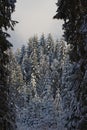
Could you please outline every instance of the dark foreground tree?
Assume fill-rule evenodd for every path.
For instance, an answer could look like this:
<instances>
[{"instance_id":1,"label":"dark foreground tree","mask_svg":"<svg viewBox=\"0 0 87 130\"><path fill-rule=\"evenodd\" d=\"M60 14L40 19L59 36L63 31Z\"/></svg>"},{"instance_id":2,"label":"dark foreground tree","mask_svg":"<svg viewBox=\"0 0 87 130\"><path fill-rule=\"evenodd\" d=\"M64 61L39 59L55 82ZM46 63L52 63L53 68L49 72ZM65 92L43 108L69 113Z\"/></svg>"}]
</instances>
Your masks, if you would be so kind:
<instances>
[{"instance_id":1,"label":"dark foreground tree","mask_svg":"<svg viewBox=\"0 0 87 130\"><path fill-rule=\"evenodd\" d=\"M7 75L8 71L7 73L7 64L9 60L8 55L6 53L7 49L11 47L12 46L10 42L7 39L7 37L10 37L9 33L8 35L6 31L10 28L13 30L14 26L16 22L11 19L11 15L14 11L15 7L15 4L16 0L0 0L0 130L5 130L9 129L9 130L13 128L10 128L11 122L10 124L8 105L8 92L7 77L8 73Z\"/></svg>"},{"instance_id":2,"label":"dark foreground tree","mask_svg":"<svg viewBox=\"0 0 87 130\"><path fill-rule=\"evenodd\" d=\"M67 102L67 104L68 105L64 104L65 110L67 106L70 108L66 109L68 110L66 114L65 125L66 126L68 130L87 130L87 1L85 0L59 0L57 4L58 8L57 10L57 14L53 17L59 19L63 19L64 21L63 27L64 31L64 35L65 39L67 42L67 44L70 44L70 50L69 54L70 58L71 61L74 66L70 75L68 75L70 78L67 77L66 86L66 88L65 85L62 86L62 93L63 91L62 97L62 101L67 100L67 96L66 93L64 96L64 89L68 94L69 91L69 95L68 97L71 97L69 102ZM70 85L68 83L69 81ZM68 90L66 91L65 89L66 89ZM66 103L66 102L62 102L65 103ZM66 96L66 100L65 98ZM67 114L68 113L70 114Z\"/></svg>"}]
</instances>

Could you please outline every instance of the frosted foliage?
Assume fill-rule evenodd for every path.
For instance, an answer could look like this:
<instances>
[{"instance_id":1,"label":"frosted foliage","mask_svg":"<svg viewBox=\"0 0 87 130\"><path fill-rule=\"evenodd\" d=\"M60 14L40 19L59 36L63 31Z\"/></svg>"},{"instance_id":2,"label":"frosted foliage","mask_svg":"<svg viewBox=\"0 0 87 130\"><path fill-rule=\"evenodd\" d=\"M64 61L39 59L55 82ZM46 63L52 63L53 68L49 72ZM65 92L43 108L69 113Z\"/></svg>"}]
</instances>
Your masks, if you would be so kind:
<instances>
[{"instance_id":1,"label":"frosted foliage","mask_svg":"<svg viewBox=\"0 0 87 130\"><path fill-rule=\"evenodd\" d=\"M38 38L31 38L31 40L29 40L28 46L21 49L21 53L20 51L17 57L17 52L16 54L17 60L19 55L20 59L19 57L19 63L21 67L21 72L22 70L24 84L21 88L21 90L19 87L19 103L16 103L16 122L17 128L16 130L61 130L65 130L61 122L62 109L62 105L61 104L62 100L60 94L61 77L63 66L62 62L64 59L64 48L63 44L61 45L59 45L62 51L59 51L59 53L58 53L61 58L61 60L57 60L59 59L55 56L55 52L59 50L58 49L57 47L57 50L51 35L49 35L49 36L45 41L45 38L39 40L38 42ZM32 46L31 44L32 41Z\"/></svg>"},{"instance_id":2,"label":"frosted foliage","mask_svg":"<svg viewBox=\"0 0 87 130\"><path fill-rule=\"evenodd\" d=\"M62 104L63 110L62 117L62 121L64 125L65 126L67 122L66 120L68 116L69 118L71 115L70 106L72 97L73 99L74 97L72 89L73 85L71 81L70 82L72 72L73 70L73 66L75 65L70 64L67 60L67 64L66 62L63 72L62 79L62 88L63 86L62 91Z\"/></svg>"},{"instance_id":3,"label":"frosted foliage","mask_svg":"<svg viewBox=\"0 0 87 130\"><path fill-rule=\"evenodd\" d=\"M17 115L17 130L27 130L25 129L30 130L30 129L33 130L44 130L45 128L50 130L52 129L56 130L57 128L57 123L55 109L53 101L53 99L51 99L51 98L46 101L47 100L41 99L43 100L36 98L32 99L29 103L27 107L28 108L21 109L23 110L18 110Z\"/></svg>"},{"instance_id":4,"label":"frosted foliage","mask_svg":"<svg viewBox=\"0 0 87 130\"><path fill-rule=\"evenodd\" d=\"M87 116L82 113L86 113L86 111L85 111L87 107L85 106L87 105L82 103L82 98L81 100L80 96L79 94L78 100L80 98L80 99L77 103L77 94L80 92L78 91L79 89L79 85L81 90L84 85L84 89L87 82L86 80L87 76L87 75L86 71L83 79L81 70L80 65L82 61L82 59L78 64L74 62L73 64L69 62L68 58L65 63L62 77L62 88L61 92L62 100L61 104L62 106L61 121L64 126L65 127L70 130L71 129L73 130L80 129L82 130L84 125L84 130L85 130L85 125ZM83 92L82 90L80 93L81 95ZM86 96L86 93L84 92L84 96ZM85 101L85 98L84 99Z\"/></svg>"},{"instance_id":5,"label":"frosted foliage","mask_svg":"<svg viewBox=\"0 0 87 130\"><path fill-rule=\"evenodd\" d=\"M56 59L54 59L53 64L51 66L52 70L55 70L58 65L58 60Z\"/></svg>"}]
</instances>

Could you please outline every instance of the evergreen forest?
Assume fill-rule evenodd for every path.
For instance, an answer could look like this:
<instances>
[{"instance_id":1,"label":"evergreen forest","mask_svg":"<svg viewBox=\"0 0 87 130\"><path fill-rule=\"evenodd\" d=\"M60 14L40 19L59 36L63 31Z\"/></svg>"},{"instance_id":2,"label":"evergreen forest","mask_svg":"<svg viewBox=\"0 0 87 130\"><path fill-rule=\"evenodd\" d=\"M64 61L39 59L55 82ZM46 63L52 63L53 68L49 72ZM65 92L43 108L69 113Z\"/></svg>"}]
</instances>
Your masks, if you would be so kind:
<instances>
[{"instance_id":1,"label":"evergreen forest","mask_svg":"<svg viewBox=\"0 0 87 130\"><path fill-rule=\"evenodd\" d=\"M52 19L62 19L64 22L62 26L64 33L62 39L58 40L58 38L54 39L51 33L46 36L43 32L40 36L34 35L29 38L27 43L23 45L14 52L12 48L12 44L8 39L11 35L7 32L10 28L13 32L18 21L12 19L12 14L15 10L16 0L0 0L0 130L87 130L87 58L87 0L60 0L56 3L57 7L56 15L55 13Z\"/></svg>"}]
</instances>

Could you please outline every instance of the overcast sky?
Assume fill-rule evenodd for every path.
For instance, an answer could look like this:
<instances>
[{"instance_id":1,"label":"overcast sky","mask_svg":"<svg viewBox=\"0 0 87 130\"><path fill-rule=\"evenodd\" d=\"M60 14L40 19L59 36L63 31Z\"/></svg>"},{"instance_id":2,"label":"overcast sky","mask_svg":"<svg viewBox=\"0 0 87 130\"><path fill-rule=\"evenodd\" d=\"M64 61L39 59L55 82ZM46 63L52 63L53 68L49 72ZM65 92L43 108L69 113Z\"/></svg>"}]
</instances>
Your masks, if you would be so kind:
<instances>
[{"instance_id":1,"label":"overcast sky","mask_svg":"<svg viewBox=\"0 0 87 130\"><path fill-rule=\"evenodd\" d=\"M17 0L15 11L16 12L12 15L13 19L18 21L19 22L15 27L15 31L13 32L11 32L11 39L10 39L14 46L14 48L18 48L19 47L23 44L27 43L27 42L29 38L30 37L35 35L36 33L39 37L43 32L46 36L48 33L52 33L53 37L56 38L54 37L60 38L62 35L62 22L57 20L54 20L53 17L56 13L57 7L55 3L58 1L56 0Z\"/></svg>"}]
</instances>

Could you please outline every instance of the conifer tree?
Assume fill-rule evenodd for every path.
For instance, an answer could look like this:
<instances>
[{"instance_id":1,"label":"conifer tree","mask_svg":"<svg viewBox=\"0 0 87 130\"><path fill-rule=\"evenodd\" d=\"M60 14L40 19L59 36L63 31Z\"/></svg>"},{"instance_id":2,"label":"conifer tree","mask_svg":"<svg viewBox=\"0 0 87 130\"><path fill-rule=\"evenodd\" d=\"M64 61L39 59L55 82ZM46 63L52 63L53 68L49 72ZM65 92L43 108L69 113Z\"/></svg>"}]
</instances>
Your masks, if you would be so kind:
<instances>
[{"instance_id":1,"label":"conifer tree","mask_svg":"<svg viewBox=\"0 0 87 130\"><path fill-rule=\"evenodd\" d=\"M6 30L7 32L8 28L11 28L13 31L14 27L14 26L16 22L11 19L11 15L14 11L15 7L15 2L17 1L13 0L0 0L0 99L1 97L0 102L0 129L3 130L7 130L9 128L10 130L10 125L8 113L8 104L7 97L8 93L7 78L7 70L6 65L8 61L8 55L6 54L6 50L12 46L10 42L7 40L7 36L8 37L11 35L7 34Z\"/></svg>"},{"instance_id":2,"label":"conifer tree","mask_svg":"<svg viewBox=\"0 0 87 130\"><path fill-rule=\"evenodd\" d=\"M49 60L50 66L52 61L53 61L54 55L54 41L51 34L49 34L46 40L46 45L45 49L46 51L46 55L48 55L49 59Z\"/></svg>"},{"instance_id":3,"label":"conifer tree","mask_svg":"<svg viewBox=\"0 0 87 130\"><path fill-rule=\"evenodd\" d=\"M9 90L8 88L9 92L8 99L8 103L10 115L10 120L12 125L10 129L14 129L15 130L16 128L16 121L15 123L16 117L16 110L17 112L16 107L16 106L20 101L20 105L21 107L20 97L19 99L20 95L19 97L21 90L22 92L22 88L24 84L23 80L22 71L21 73L21 68L17 62L15 57L11 49L8 50L9 58L8 68L9 72L8 76L8 80Z\"/></svg>"},{"instance_id":4,"label":"conifer tree","mask_svg":"<svg viewBox=\"0 0 87 130\"><path fill-rule=\"evenodd\" d=\"M40 38L39 44L40 48L40 50L41 54L39 55L45 54L46 48L46 40L44 34L42 34Z\"/></svg>"},{"instance_id":5,"label":"conifer tree","mask_svg":"<svg viewBox=\"0 0 87 130\"><path fill-rule=\"evenodd\" d=\"M65 124L68 130L86 130L87 128L87 109L86 111L87 105L86 101L87 102L86 98L87 94L87 80L86 82L87 74L87 35L87 10L86 5L87 7L87 1L85 0L72 0L74 1L68 0L59 0L57 4L58 8L57 10L57 14L53 17L59 19L63 19L64 21L63 27L64 31L64 35L65 39L67 42L67 44L70 44L70 49L69 53L70 59L72 62L73 67L72 70L68 76L69 76L67 79L70 84L67 83L66 88L69 93L69 97L72 97L70 102L67 102L68 103L68 112L66 113ZM63 102L64 100L65 99L67 101L68 97L65 98L65 97L63 94ZM63 89L65 86L65 85L63 85ZM62 102L65 104L67 103ZM64 91L62 92L64 93ZM70 77L72 78L69 78ZM64 106L65 108L65 105Z\"/></svg>"}]
</instances>

